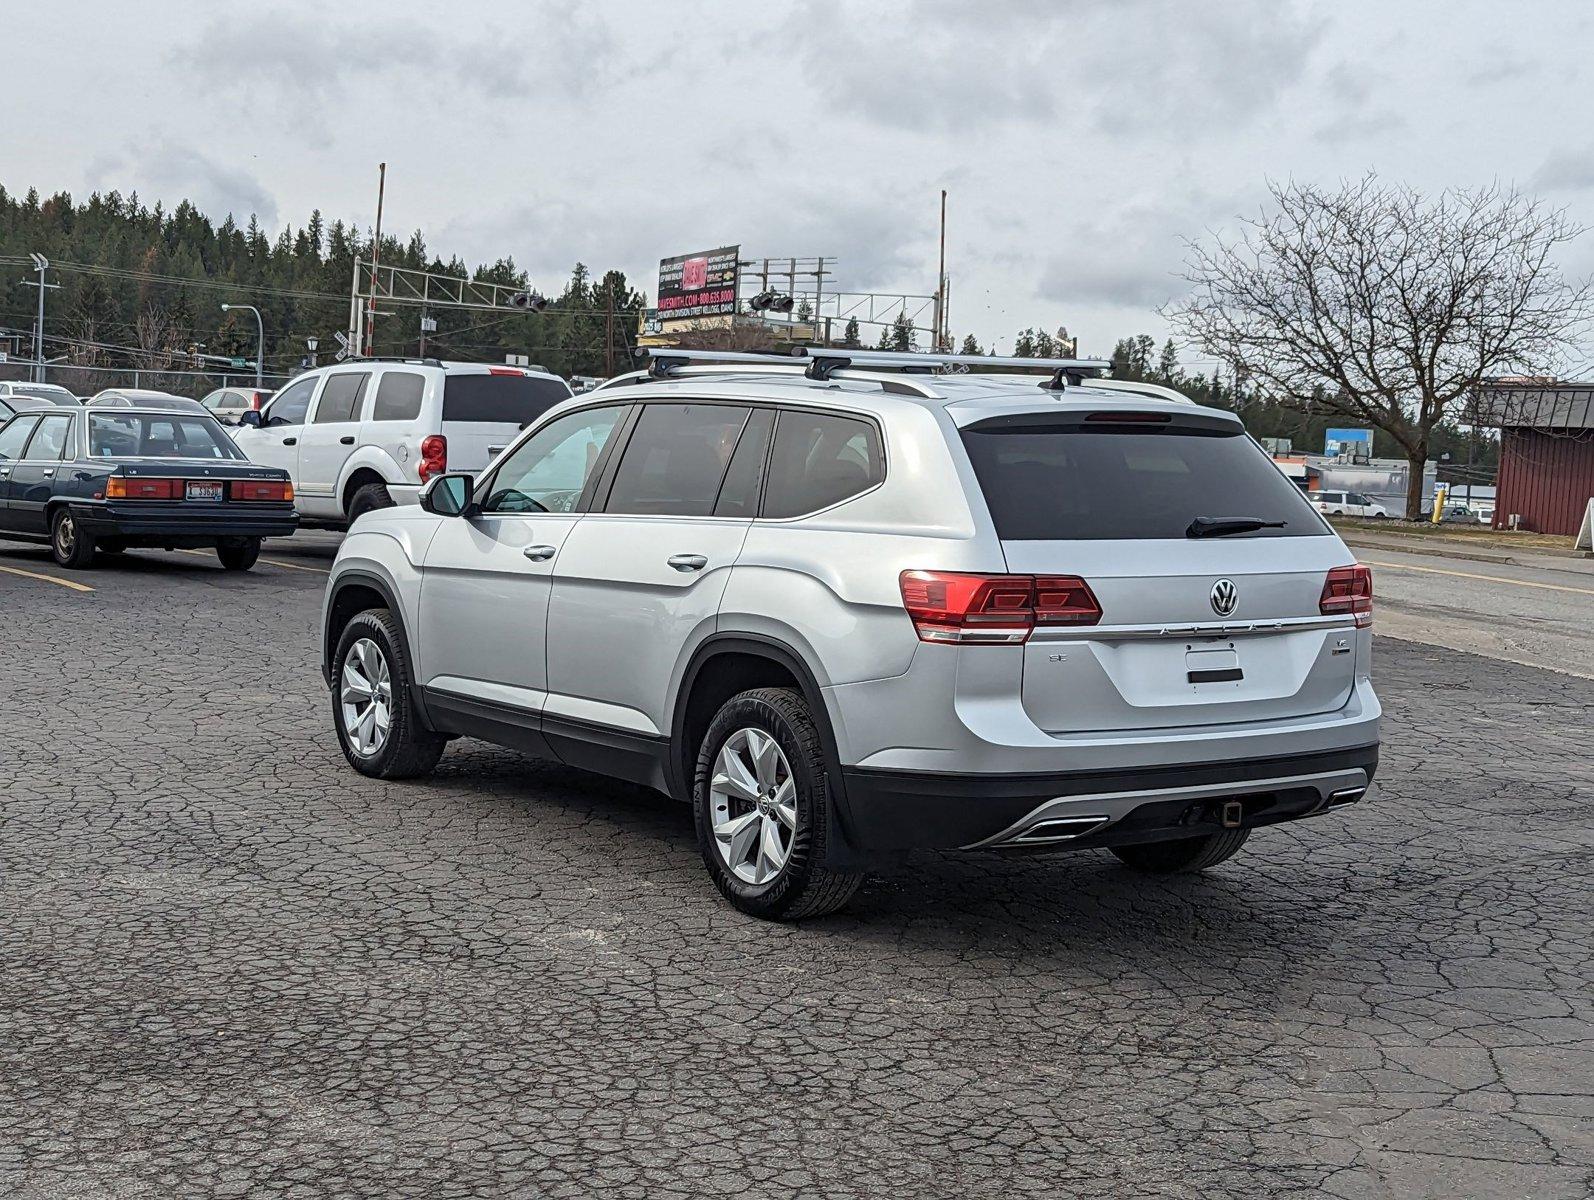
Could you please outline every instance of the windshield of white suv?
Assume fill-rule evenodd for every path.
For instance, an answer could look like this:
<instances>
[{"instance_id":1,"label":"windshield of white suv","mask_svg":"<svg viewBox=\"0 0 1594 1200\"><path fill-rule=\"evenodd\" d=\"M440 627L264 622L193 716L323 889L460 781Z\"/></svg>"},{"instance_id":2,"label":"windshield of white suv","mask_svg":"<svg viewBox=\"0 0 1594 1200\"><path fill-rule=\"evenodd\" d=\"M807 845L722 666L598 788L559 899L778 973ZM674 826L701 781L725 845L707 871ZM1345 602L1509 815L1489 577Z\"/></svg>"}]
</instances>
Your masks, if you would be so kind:
<instances>
[{"instance_id":1,"label":"windshield of white suv","mask_svg":"<svg viewBox=\"0 0 1594 1200\"><path fill-rule=\"evenodd\" d=\"M963 430L962 437L1002 540L1185 539L1198 521L1246 519L1280 524L1276 527L1247 528L1228 536L1277 537L1322 535L1324 523L1297 487L1284 477L1264 452L1245 434L1170 427L1038 424L982 429L978 426Z\"/></svg>"},{"instance_id":2,"label":"windshield of white suv","mask_svg":"<svg viewBox=\"0 0 1594 1200\"><path fill-rule=\"evenodd\" d=\"M442 420L446 422L485 422L508 423L524 426L570 395L570 389L558 379L529 376L516 372L509 374L448 374L444 382Z\"/></svg>"}]
</instances>

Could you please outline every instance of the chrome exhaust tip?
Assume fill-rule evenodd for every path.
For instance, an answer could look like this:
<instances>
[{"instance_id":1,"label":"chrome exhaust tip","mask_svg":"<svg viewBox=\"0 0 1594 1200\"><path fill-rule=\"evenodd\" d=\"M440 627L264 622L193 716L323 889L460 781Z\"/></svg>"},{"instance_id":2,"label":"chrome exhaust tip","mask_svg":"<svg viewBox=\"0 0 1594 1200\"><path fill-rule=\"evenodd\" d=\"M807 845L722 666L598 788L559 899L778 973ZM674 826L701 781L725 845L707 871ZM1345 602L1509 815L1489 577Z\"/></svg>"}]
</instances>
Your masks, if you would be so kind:
<instances>
[{"instance_id":1,"label":"chrome exhaust tip","mask_svg":"<svg viewBox=\"0 0 1594 1200\"><path fill-rule=\"evenodd\" d=\"M1355 803L1365 796L1367 787L1359 787L1343 789L1335 792L1329 796L1326 807L1335 808Z\"/></svg>"},{"instance_id":2,"label":"chrome exhaust tip","mask_svg":"<svg viewBox=\"0 0 1594 1200\"><path fill-rule=\"evenodd\" d=\"M1111 817L1101 814L1046 818L1032 825L1004 841L1003 845L1040 845L1073 840L1100 829L1111 821Z\"/></svg>"}]
</instances>

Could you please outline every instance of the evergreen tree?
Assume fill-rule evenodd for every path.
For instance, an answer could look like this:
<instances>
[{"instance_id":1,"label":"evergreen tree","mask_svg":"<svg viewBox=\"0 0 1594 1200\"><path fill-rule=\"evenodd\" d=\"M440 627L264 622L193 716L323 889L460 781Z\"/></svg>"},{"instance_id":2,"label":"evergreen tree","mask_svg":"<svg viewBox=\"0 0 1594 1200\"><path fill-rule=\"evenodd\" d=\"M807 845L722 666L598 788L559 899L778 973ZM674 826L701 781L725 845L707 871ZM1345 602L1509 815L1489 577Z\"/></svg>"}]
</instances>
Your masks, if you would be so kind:
<instances>
[{"instance_id":1,"label":"evergreen tree","mask_svg":"<svg viewBox=\"0 0 1594 1200\"><path fill-rule=\"evenodd\" d=\"M847 348L862 348L859 323L856 317L850 318L845 327L842 345Z\"/></svg>"},{"instance_id":2,"label":"evergreen tree","mask_svg":"<svg viewBox=\"0 0 1594 1200\"><path fill-rule=\"evenodd\" d=\"M963 339L959 353L966 355L979 355L983 353L976 338L973 334L967 334Z\"/></svg>"},{"instance_id":3,"label":"evergreen tree","mask_svg":"<svg viewBox=\"0 0 1594 1200\"><path fill-rule=\"evenodd\" d=\"M905 352L917 350L917 333L904 307L894 321L889 331L890 337L889 348L898 351Z\"/></svg>"}]
</instances>

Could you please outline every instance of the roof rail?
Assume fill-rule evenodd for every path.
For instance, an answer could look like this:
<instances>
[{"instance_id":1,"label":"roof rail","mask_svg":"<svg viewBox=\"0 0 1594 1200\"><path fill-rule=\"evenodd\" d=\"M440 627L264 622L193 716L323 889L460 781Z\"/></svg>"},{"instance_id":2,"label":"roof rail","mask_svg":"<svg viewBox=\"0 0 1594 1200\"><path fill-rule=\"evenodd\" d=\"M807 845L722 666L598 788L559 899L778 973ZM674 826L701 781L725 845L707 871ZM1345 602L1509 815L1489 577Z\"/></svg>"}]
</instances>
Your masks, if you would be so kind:
<instances>
[{"instance_id":1,"label":"roof rail","mask_svg":"<svg viewBox=\"0 0 1594 1200\"><path fill-rule=\"evenodd\" d=\"M402 356L362 355L349 354L341 363L335 362L322 365L342 365L348 363L373 362L377 363L386 362L395 362L428 365L433 366L444 366L443 360L433 357Z\"/></svg>"},{"instance_id":2,"label":"roof rail","mask_svg":"<svg viewBox=\"0 0 1594 1200\"><path fill-rule=\"evenodd\" d=\"M1046 390L1061 390L1069 384L1078 385L1086 378L1110 369L1112 364L1109 360L1040 358L923 352L876 351L831 347L807 346L801 351L810 361L808 376L815 379L828 379L834 371L850 367L872 370L898 370L907 372L948 373L966 372L970 367L1003 367L1046 373L1052 377L1038 386Z\"/></svg>"}]
</instances>

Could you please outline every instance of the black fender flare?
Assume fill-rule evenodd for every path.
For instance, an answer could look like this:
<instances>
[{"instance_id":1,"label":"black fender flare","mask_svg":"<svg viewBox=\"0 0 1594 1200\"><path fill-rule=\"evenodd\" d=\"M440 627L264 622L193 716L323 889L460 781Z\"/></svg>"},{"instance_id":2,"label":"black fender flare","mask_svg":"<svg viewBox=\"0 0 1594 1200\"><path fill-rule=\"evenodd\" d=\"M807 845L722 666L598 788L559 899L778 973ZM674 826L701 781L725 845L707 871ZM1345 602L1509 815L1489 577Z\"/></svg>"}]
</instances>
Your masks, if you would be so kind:
<instances>
[{"instance_id":1,"label":"black fender flare","mask_svg":"<svg viewBox=\"0 0 1594 1200\"><path fill-rule=\"evenodd\" d=\"M766 635L747 633L712 634L695 650L681 678L673 707L669 760L666 765L666 778L671 796L691 802L694 763L687 762L685 729L688 703L699 675L706 664L719 655L735 653L765 658L787 669L796 679L819 732L824 757L830 801L828 819L828 861L839 868L858 864L855 841L849 834L851 821L837 742L817 676L799 652L785 642Z\"/></svg>"}]
</instances>

